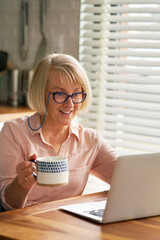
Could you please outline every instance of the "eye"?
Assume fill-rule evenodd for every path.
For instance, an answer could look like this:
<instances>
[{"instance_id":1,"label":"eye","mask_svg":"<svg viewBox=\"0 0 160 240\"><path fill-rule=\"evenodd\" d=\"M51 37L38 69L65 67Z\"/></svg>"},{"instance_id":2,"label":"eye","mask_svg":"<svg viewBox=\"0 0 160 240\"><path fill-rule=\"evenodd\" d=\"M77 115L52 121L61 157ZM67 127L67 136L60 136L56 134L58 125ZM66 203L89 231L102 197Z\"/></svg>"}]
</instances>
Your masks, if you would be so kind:
<instances>
[{"instance_id":1,"label":"eye","mask_svg":"<svg viewBox=\"0 0 160 240\"><path fill-rule=\"evenodd\" d=\"M60 92L56 92L57 95L60 96L65 94L66 93Z\"/></svg>"},{"instance_id":2,"label":"eye","mask_svg":"<svg viewBox=\"0 0 160 240\"><path fill-rule=\"evenodd\" d=\"M65 96L66 94L62 92L56 92L54 93L58 96Z\"/></svg>"},{"instance_id":3,"label":"eye","mask_svg":"<svg viewBox=\"0 0 160 240\"><path fill-rule=\"evenodd\" d=\"M67 95L65 93L61 92L55 92L54 95L54 99L57 103L61 103L64 102L67 97Z\"/></svg>"}]
</instances>

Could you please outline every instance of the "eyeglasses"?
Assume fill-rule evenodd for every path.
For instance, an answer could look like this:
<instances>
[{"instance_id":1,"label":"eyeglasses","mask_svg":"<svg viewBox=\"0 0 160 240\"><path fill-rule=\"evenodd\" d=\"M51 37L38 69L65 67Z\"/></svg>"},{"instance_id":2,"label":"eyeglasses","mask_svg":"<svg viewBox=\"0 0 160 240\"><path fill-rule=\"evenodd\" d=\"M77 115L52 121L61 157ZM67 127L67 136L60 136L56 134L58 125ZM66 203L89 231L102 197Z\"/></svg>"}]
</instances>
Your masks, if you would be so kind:
<instances>
[{"instance_id":1,"label":"eyeglasses","mask_svg":"<svg viewBox=\"0 0 160 240\"><path fill-rule=\"evenodd\" d=\"M56 103L61 104L67 101L67 100L70 96L71 98L73 102L73 103L77 104L82 103L85 99L87 95L87 93L83 92L78 92L71 95L67 95L66 93L60 92L48 92L53 95L53 98Z\"/></svg>"}]
</instances>

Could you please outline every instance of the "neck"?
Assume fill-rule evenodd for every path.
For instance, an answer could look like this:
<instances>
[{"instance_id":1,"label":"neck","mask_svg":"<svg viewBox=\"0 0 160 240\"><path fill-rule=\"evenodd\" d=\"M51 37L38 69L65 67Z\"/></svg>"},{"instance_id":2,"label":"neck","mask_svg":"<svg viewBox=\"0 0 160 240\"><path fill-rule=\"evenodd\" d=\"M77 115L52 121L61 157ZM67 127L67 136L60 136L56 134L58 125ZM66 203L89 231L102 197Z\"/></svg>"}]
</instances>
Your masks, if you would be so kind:
<instances>
[{"instance_id":1,"label":"neck","mask_svg":"<svg viewBox=\"0 0 160 240\"><path fill-rule=\"evenodd\" d=\"M60 134L60 133L64 134L64 133L68 132L69 127L68 125L64 126L65 125L59 125L49 121L48 122L46 118L46 121L44 123L42 127L42 132L50 132L54 135Z\"/></svg>"},{"instance_id":2,"label":"neck","mask_svg":"<svg viewBox=\"0 0 160 240\"><path fill-rule=\"evenodd\" d=\"M66 126L63 125L63 126L57 124L57 125L51 121L45 121L42 127L42 131L44 139L54 147L57 153L58 153L60 148L63 143L67 138L69 133L69 127L68 125Z\"/></svg>"}]
</instances>

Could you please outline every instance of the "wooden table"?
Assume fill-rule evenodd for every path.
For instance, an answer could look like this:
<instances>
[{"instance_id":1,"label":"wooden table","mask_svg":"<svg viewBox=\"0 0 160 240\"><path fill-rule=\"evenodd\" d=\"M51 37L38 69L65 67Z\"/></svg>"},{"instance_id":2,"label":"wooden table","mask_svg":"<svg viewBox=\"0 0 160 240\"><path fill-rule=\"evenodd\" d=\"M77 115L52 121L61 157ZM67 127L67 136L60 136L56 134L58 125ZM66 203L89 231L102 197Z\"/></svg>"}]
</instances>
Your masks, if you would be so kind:
<instances>
[{"instance_id":1,"label":"wooden table","mask_svg":"<svg viewBox=\"0 0 160 240\"><path fill-rule=\"evenodd\" d=\"M0 103L0 114L11 113L16 113L25 112L32 111L26 106L19 106L15 107L7 105L1 105Z\"/></svg>"},{"instance_id":2,"label":"wooden table","mask_svg":"<svg viewBox=\"0 0 160 240\"><path fill-rule=\"evenodd\" d=\"M103 192L99 193L91 194L78 197L72 198L36 205L22 209L19 209L6 212L0 213L0 239L5 240L3 239L42 240L87 240L138 240L160 240L160 217L155 217L128 221L115 223L105 224L101 225L82 218L77 217L68 213L58 210L60 206L72 203L79 202L85 202L93 200L97 200L106 198L108 192Z\"/></svg>"}]
</instances>

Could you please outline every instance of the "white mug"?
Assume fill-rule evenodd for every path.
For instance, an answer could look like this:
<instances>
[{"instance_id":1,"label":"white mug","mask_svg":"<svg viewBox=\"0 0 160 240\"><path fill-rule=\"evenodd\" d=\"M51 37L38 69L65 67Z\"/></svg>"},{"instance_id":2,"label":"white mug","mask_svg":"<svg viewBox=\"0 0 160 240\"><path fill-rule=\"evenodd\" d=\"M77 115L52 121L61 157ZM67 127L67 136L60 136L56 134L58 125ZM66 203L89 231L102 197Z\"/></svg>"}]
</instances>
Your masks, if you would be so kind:
<instances>
[{"instance_id":1,"label":"white mug","mask_svg":"<svg viewBox=\"0 0 160 240\"><path fill-rule=\"evenodd\" d=\"M67 157L53 156L49 156L47 157L41 157L36 159L37 169L37 183L38 185L49 186L53 186L64 185L68 184L69 177L68 176L68 159Z\"/></svg>"}]
</instances>

